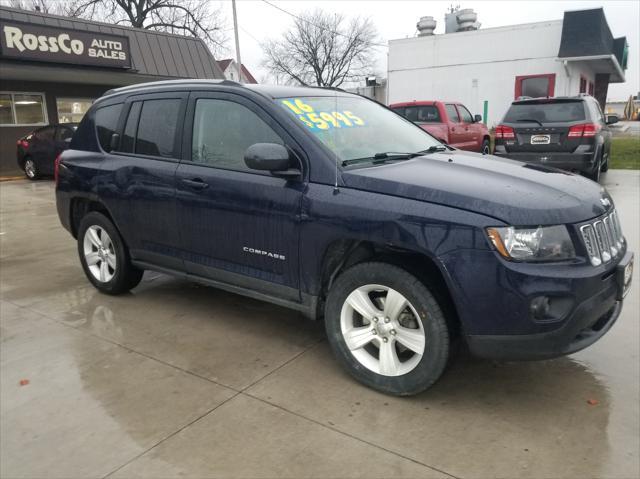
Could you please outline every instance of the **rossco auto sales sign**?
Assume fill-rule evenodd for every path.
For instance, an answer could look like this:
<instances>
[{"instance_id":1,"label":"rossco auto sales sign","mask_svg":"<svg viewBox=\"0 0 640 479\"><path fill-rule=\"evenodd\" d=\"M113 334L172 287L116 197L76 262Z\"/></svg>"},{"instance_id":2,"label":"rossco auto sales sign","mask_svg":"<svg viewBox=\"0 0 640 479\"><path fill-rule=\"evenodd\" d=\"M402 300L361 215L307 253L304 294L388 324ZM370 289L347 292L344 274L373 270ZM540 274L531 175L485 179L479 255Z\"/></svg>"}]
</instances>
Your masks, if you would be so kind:
<instances>
[{"instance_id":1,"label":"rossco auto sales sign","mask_svg":"<svg viewBox=\"0 0 640 479\"><path fill-rule=\"evenodd\" d=\"M129 41L128 37L108 34L23 23L0 21L0 50L2 57L24 60L107 67L126 68L131 68Z\"/></svg>"}]
</instances>

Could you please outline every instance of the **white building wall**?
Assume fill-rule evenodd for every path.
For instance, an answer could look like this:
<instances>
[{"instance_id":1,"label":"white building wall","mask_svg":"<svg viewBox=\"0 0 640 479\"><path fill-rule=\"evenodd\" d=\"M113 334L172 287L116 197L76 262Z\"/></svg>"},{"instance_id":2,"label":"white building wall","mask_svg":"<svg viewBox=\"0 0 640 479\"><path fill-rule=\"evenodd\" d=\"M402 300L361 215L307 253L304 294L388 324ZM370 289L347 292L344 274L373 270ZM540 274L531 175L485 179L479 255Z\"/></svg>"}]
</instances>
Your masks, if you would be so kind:
<instances>
[{"instance_id":1,"label":"white building wall","mask_svg":"<svg viewBox=\"0 0 640 479\"><path fill-rule=\"evenodd\" d=\"M516 76L543 74L555 74L555 95L573 95L579 93L580 72L592 82L596 76L590 71L585 72L573 63L566 66L557 58L562 30L562 20L463 32L389 41L388 103L417 100L440 100L461 101L474 113L483 114L483 101L488 100L488 113L487 124L491 127L498 123L514 98Z\"/></svg>"}]
</instances>

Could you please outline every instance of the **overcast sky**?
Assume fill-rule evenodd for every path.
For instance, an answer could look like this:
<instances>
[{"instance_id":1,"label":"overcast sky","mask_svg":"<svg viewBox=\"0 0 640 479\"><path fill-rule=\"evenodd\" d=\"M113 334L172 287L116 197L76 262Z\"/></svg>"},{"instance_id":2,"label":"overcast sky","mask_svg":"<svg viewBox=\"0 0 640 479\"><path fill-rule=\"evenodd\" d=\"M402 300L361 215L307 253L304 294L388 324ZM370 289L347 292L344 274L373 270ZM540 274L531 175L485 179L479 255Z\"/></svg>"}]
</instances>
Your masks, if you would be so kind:
<instances>
[{"instance_id":1,"label":"overcast sky","mask_svg":"<svg viewBox=\"0 0 640 479\"><path fill-rule=\"evenodd\" d=\"M339 0L319 1L269 0L274 4L294 14L317 7L330 12L340 12L348 16L369 16L376 26L383 44L392 39L403 38L416 35L415 25L421 16L432 15L438 22L436 33L444 33L444 15L451 3L458 4L463 8L473 8L478 14L478 20L484 28L540 21L562 19L564 11L603 7L608 22L614 37L626 36L629 44L629 58L625 84L610 84L608 99L627 99L630 94L637 94L640 90L639 60L640 56L640 0L618 1L553 1L549 0L527 1L418 1L390 0ZM260 44L269 38L276 38L292 24L293 18L260 0L237 0L241 55L243 62L260 82L265 80L267 72L260 66L263 56ZM385 76L387 68L386 59L387 51L386 47L378 47L376 69ZM227 2L224 7L227 11L228 25L232 26L231 2ZM233 31L229 31L229 54L234 55Z\"/></svg>"}]
</instances>

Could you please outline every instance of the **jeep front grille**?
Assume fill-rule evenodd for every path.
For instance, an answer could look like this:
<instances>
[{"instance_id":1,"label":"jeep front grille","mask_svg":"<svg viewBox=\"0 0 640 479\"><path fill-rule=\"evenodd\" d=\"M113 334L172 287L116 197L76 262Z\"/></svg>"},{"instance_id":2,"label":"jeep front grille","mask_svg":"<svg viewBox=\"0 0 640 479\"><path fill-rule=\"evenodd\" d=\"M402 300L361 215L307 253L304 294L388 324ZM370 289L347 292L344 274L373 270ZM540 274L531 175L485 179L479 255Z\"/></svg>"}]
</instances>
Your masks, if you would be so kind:
<instances>
[{"instance_id":1,"label":"jeep front grille","mask_svg":"<svg viewBox=\"0 0 640 479\"><path fill-rule=\"evenodd\" d=\"M595 266L611 261L621 250L624 243L624 239L616 209L614 209L611 213L592 222L584 225L580 227L583 240L589 256L590 262Z\"/></svg>"}]
</instances>

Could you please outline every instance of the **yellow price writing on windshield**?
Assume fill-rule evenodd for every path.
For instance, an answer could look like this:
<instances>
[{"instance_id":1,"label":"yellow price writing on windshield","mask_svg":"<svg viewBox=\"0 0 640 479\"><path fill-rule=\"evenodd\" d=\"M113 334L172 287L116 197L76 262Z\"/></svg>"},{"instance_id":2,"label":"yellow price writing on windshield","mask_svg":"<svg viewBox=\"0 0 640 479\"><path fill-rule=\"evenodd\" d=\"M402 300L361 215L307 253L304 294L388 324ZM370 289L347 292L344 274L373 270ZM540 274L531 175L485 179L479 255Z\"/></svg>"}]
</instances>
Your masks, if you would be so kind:
<instances>
[{"instance_id":1,"label":"yellow price writing on windshield","mask_svg":"<svg viewBox=\"0 0 640 479\"><path fill-rule=\"evenodd\" d=\"M350 111L315 111L313 107L299 98L291 99L282 100L282 104L288 108L309 128L313 130L327 130L333 128L339 128L365 125L365 121Z\"/></svg>"}]
</instances>

